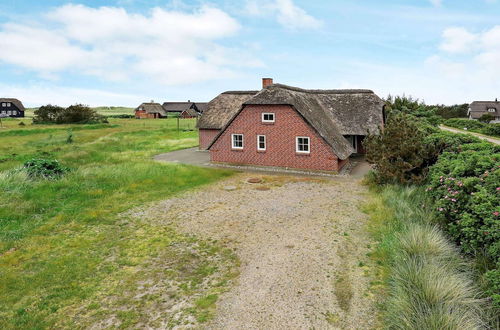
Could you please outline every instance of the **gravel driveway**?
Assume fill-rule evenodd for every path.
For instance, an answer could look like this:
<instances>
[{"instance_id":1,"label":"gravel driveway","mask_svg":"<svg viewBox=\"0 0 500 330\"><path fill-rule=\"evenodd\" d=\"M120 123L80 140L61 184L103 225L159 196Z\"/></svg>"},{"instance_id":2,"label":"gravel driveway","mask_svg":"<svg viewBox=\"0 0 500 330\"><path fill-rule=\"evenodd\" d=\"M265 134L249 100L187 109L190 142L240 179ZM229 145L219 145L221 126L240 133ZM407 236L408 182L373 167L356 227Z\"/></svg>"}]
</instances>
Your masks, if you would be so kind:
<instances>
[{"instance_id":1,"label":"gravel driveway","mask_svg":"<svg viewBox=\"0 0 500 330\"><path fill-rule=\"evenodd\" d=\"M232 284L231 289L218 299L216 316L204 327L214 329L368 329L374 327L374 302L369 287L369 269L365 266L370 243L365 232L366 215L358 210L358 205L365 199L366 188L360 185L357 179L350 177L320 180L301 177L269 176L264 177L253 174L240 174L229 179L157 204L147 211L148 215L176 227L182 232L217 240L227 246L234 249L241 262L238 279ZM251 184L246 181L250 176L262 179L261 183Z\"/></svg>"}]
</instances>

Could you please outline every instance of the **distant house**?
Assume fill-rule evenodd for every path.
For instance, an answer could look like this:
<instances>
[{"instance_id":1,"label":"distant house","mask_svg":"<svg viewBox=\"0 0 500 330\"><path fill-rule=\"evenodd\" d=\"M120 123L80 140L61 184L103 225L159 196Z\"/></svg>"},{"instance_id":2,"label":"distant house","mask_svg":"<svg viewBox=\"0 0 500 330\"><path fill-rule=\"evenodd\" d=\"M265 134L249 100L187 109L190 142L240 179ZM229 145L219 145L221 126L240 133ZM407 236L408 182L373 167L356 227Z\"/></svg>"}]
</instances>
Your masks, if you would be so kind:
<instances>
[{"instance_id":1,"label":"distant house","mask_svg":"<svg viewBox=\"0 0 500 330\"><path fill-rule=\"evenodd\" d=\"M208 103L205 110L201 116L197 124L199 131L199 148L202 150L206 150L213 140L234 115L240 110L244 102L245 102L258 93L258 91L227 91L222 93Z\"/></svg>"},{"instance_id":2,"label":"distant house","mask_svg":"<svg viewBox=\"0 0 500 330\"><path fill-rule=\"evenodd\" d=\"M135 111L135 117L136 119L157 118L164 118L168 116L162 106L158 103L151 102L149 103L143 103L137 107L134 111Z\"/></svg>"},{"instance_id":3,"label":"distant house","mask_svg":"<svg viewBox=\"0 0 500 330\"><path fill-rule=\"evenodd\" d=\"M218 129L221 121L225 122L208 146L211 161L223 163L243 164L328 171L338 171L347 164L351 155L365 152L362 142L368 133L377 134L384 124L384 101L370 90L307 90L279 84L273 84L272 79L266 78L263 82L263 89L256 94L250 93L244 94L247 99L242 101L231 98L230 110L210 113L210 120L217 124L212 127ZM211 126L204 124L204 117L211 109L210 105L200 121L200 131Z\"/></svg>"},{"instance_id":4,"label":"distant house","mask_svg":"<svg viewBox=\"0 0 500 330\"><path fill-rule=\"evenodd\" d=\"M25 109L22 103L22 102L17 99L13 98L0 98L0 114L5 115L9 117L24 117L25 115Z\"/></svg>"},{"instance_id":5,"label":"distant house","mask_svg":"<svg viewBox=\"0 0 500 330\"><path fill-rule=\"evenodd\" d=\"M200 115L202 111L198 108L197 103L189 101L187 102L165 102L162 106L166 113L167 113L167 117L195 118Z\"/></svg>"},{"instance_id":6,"label":"distant house","mask_svg":"<svg viewBox=\"0 0 500 330\"><path fill-rule=\"evenodd\" d=\"M495 101L475 101L471 103L469 107L468 114L469 119L474 120L478 120L482 116L486 114L491 114L495 119L491 122L496 123L500 123L500 103L497 98Z\"/></svg>"}]
</instances>

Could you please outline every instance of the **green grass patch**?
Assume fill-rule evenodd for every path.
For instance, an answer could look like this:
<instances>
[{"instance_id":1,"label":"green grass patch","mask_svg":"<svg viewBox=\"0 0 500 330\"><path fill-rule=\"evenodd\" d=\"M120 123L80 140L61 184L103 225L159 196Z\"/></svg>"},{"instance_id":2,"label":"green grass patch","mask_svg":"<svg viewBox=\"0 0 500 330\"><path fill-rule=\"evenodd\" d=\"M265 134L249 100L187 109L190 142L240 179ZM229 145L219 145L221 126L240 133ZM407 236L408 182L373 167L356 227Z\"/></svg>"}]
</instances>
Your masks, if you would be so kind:
<instances>
[{"instance_id":1,"label":"green grass patch","mask_svg":"<svg viewBox=\"0 0 500 330\"><path fill-rule=\"evenodd\" d=\"M206 308L195 303L199 297L223 292L224 287L213 288L204 284L226 282L234 275L232 268L236 262L234 256L216 243L178 234L167 225L120 214L136 206L167 198L177 193L209 183L230 175L230 171L210 169L154 162L151 158L155 154L197 145L197 132L177 130L175 120L151 120L113 119L110 125L74 125L73 144L66 143L68 124L60 130L55 124L21 131L35 131L31 134L16 134L19 126L14 122L9 122L2 138L0 165L0 327L7 329L25 328L34 329L86 327L133 327L141 324L162 327L174 326L182 317L175 319L169 309L179 297L191 302L190 306L180 307L178 313L190 314L189 307L205 314ZM71 170L57 180L32 179L20 168L24 161L41 155L49 159L56 159Z\"/></svg>"},{"instance_id":2,"label":"green grass patch","mask_svg":"<svg viewBox=\"0 0 500 330\"><path fill-rule=\"evenodd\" d=\"M370 216L370 230L378 244L372 256L380 267L380 272L385 285L382 291L384 302L381 306L383 322L386 328L409 329L474 329L486 327L488 319L488 307L474 283L475 275L471 271L472 267L461 257L457 249L434 224L433 215L427 206L427 202L421 189L405 187L387 186L380 191L372 192L372 201L365 206L365 210Z\"/></svg>"}]
</instances>

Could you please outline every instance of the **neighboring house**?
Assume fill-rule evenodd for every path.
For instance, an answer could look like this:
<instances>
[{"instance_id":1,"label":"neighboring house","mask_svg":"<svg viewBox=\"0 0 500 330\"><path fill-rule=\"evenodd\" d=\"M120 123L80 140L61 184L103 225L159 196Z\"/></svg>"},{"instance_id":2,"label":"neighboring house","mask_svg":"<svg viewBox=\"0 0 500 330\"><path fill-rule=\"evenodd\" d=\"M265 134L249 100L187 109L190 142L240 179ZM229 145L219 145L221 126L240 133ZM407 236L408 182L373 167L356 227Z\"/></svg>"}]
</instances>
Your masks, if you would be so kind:
<instances>
[{"instance_id":1,"label":"neighboring house","mask_svg":"<svg viewBox=\"0 0 500 330\"><path fill-rule=\"evenodd\" d=\"M195 118L199 116L202 111L200 111L196 103L188 100L188 102L165 102L162 106L166 113L167 113L167 117Z\"/></svg>"},{"instance_id":2,"label":"neighboring house","mask_svg":"<svg viewBox=\"0 0 500 330\"><path fill-rule=\"evenodd\" d=\"M206 102L197 102L196 104L196 108L197 107L200 114L203 114L206 110L208 106L208 103Z\"/></svg>"},{"instance_id":3,"label":"neighboring house","mask_svg":"<svg viewBox=\"0 0 500 330\"><path fill-rule=\"evenodd\" d=\"M478 120L482 116L486 114L490 114L495 118L491 123L500 123L500 103L497 98L495 101L475 101L471 103L469 107L468 114L469 119L474 120Z\"/></svg>"},{"instance_id":4,"label":"neighboring house","mask_svg":"<svg viewBox=\"0 0 500 330\"><path fill-rule=\"evenodd\" d=\"M25 113L25 109L22 103L22 102L17 99L13 98L0 98L0 113L9 117L24 117Z\"/></svg>"},{"instance_id":5,"label":"neighboring house","mask_svg":"<svg viewBox=\"0 0 500 330\"><path fill-rule=\"evenodd\" d=\"M199 131L199 148L202 150L206 150L221 130L228 122L241 108L244 102L245 102L258 93L258 91L227 91L222 93L208 103L206 109L201 116L197 124Z\"/></svg>"},{"instance_id":6,"label":"neighboring house","mask_svg":"<svg viewBox=\"0 0 500 330\"><path fill-rule=\"evenodd\" d=\"M153 101L149 103L143 103L134 110L135 112L135 119L156 118L164 118L168 116L162 106L158 103L154 103Z\"/></svg>"},{"instance_id":7,"label":"neighboring house","mask_svg":"<svg viewBox=\"0 0 500 330\"><path fill-rule=\"evenodd\" d=\"M362 143L367 133L377 134L384 124L384 102L370 90L307 90L279 84L272 84L272 80L266 79L260 92L243 102L241 106L235 103L232 107L240 108L229 118L225 118L226 123L208 146L211 161L215 162L304 169L330 171L339 171L348 161L350 156L357 153L365 153ZM211 117L218 117L215 113ZM211 110L210 105L207 113Z\"/></svg>"}]
</instances>

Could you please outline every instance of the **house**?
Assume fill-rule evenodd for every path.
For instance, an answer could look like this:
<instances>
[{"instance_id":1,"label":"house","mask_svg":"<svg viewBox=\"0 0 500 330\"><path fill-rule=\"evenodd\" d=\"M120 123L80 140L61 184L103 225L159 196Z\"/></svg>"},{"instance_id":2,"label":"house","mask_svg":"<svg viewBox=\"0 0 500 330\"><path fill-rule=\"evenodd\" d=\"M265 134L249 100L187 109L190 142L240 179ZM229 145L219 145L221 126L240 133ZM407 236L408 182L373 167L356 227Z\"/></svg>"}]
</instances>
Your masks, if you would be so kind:
<instances>
[{"instance_id":1,"label":"house","mask_svg":"<svg viewBox=\"0 0 500 330\"><path fill-rule=\"evenodd\" d=\"M10 117L24 117L25 115L25 109L22 103L22 102L17 99L13 98L0 98L0 114Z\"/></svg>"},{"instance_id":2,"label":"house","mask_svg":"<svg viewBox=\"0 0 500 330\"><path fill-rule=\"evenodd\" d=\"M200 150L206 150L227 123L241 108L244 102L245 102L258 93L258 91L227 91L222 93L208 103L205 110L201 116L197 124L197 128L199 129L199 146Z\"/></svg>"},{"instance_id":3,"label":"house","mask_svg":"<svg viewBox=\"0 0 500 330\"><path fill-rule=\"evenodd\" d=\"M474 120L478 120L482 115L488 114L492 115L495 119L491 123L500 123L500 103L497 98L495 101L475 101L471 103L469 107L468 114L469 119Z\"/></svg>"},{"instance_id":4,"label":"house","mask_svg":"<svg viewBox=\"0 0 500 330\"><path fill-rule=\"evenodd\" d=\"M188 102L165 102L162 106L166 113L167 113L167 117L195 118L199 116L202 111L198 108L197 104L188 100Z\"/></svg>"},{"instance_id":5,"label":"house","mask_svg":"<svg viewBox=\"0 0 500 330\"><path fill-rule=\"evenodd\" d=\"M159 103L155 103L152 101L149 103L143 103L137 107L134 111L135 111L135 118L137 119L154 118L163 118L167 117L167 114L163 108Z\"/></svg>"},{"instance_id":6,"label":"house","mask_svg":"<svg viewBox=\"0 0 500 330\"><path fill-rule=\"evenodd\" d=\"M245 94L248 99L231 105L232 111L223 111L221 115L225 123L208 146L211 162L242 164L328 171L338 171L347 164L351 155L364 152L363 140L368 133L377 134L384 124L384 102L372 90L307 90L280 84L273 84L272 79L266 78L263 82L263 89L254 95ZM217 118L218 113L209 115ZM211 110L210 104L206 114ZM234 107L239 108L235 113ZM220 128L217 124L214 129Z\"/></svg>"}]
</instances>

